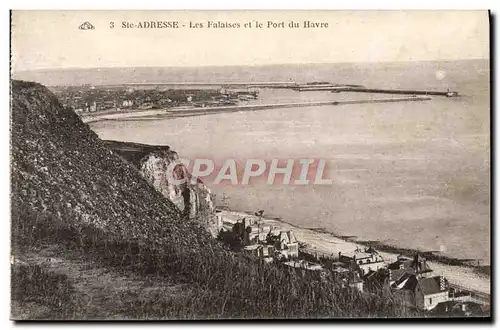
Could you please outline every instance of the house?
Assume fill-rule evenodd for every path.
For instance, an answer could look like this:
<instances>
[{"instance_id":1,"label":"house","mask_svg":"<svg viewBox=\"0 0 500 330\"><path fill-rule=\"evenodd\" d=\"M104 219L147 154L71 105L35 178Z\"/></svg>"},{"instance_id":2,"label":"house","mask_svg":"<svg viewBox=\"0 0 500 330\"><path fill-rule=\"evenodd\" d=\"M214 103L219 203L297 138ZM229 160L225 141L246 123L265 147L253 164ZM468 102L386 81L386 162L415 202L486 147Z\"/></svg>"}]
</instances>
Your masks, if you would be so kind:
<instances>
[{"instance_id":1,"label":"house","mask_svg":"<svg viewBox=\"0 0 500 330\"><path fill-rule=\"evenodd\" d=\"M281 256L287 259L294 258L298 258L298 242L292 230L288 230L286 231L280 231L276 241L275 246Z\"/></svg>"},{"instance_id":2,"label":"house","mask_svg":"<svg viewBox=\"0 0 500 330\"><path fill-rule=\"evenodd\" d=\"M366 290L373 293L390 292L390 287L395 281L394 279L391 283L391 276L390 278L391 271L387 269L382 268L377 271L371 271L364 275L364 285ZM404 274L403 272L398 279Z\"/></svg>"},{"instance_id":3,"label":"house","mask_svg":"<svg viewBox=\"0 0 500 330\"><path fill-rule=\"evenodd\" d=\"M222 214L220 210L215 210L216 226L217 231L219 231L224 228L224 223Z\"/></svg>"},{"instance_id":4,"label":"house","mask_svg":"<svg viewBox=\"0 0 500 330\"><path fill-rule=\"evenodd\" d=\"M345 277L347 285L350 287L362 292L364 291L364 282L357 272L351 272L346 274L349 276Z\"/></svg>"},{"instance_id":5,"label":"house","mask_svg":"<svg viewBox=\"0 0 500 330\"><path fill-rule=\"evenodd\" d=\"M291 261L288 261L283 264L285 265L299 270L308 271L316 271L320 272L324 271L323 267L321 265L304 260L295 260Z\"/></svg>"},{"instance_id":6,"label":"house","mask_svg":"<svg viewBox=\"0 0 500 330\"><path fill-rule=\"evenodd\" d=\"M126 108L129 107L133 106L133 101L131 100L124 100L122 103L122 107Z\"/></svg>"},{"instance_id":7,"label":"house","mask_svg":"<svg viewBox=\"0 0 500 330\"><path fill-rule=\"evenodd\" d=\"M416 304L417 308L426 310L430 310L434 308L438 303L447 301L449 298L449 285L447 280L442 276L436 276L434 277L426 278L422 278L418 281L418 285L416 289Z\"/></svg>"},{"instance_id":8,"label":"house","mask_svg":"<svg viewBox=\"0 0 500 330\"><path fill-rule=\"evenodd\" d=\"M252 221L251 219L244 218L234 223L229 221L221 220L221 227L225 229L230 228L232 232L236 234L241 240L244 246L258 244L262 243L267 241L267 237L268 233L272 228L268 225L261 225Z\"/></svg>"},{"instance_id":9,"label":"house","mask_svg":"<svg viewBox=\"0 0 500 330\"><path fill-rule=\"evenodd\" d=\"M255 256L262 259L266 262L272 262L275 253L275 249L273 245L261 244L252 244L254 245L249 245L244 247L244 251L248 251L254 255Z\"/></svg>"},{"instance_id":10,"label":"house","mask_svg":"<svg viewBox=\"0 0 500 330\"><path fill-rule=\"evenodd\" d=\"M151 109L153 108L153 106L151 102L145 102L141 104L138 108L142 110Z\"/></svg>"},{"instance_id":11,"label":"house","mask_svg":"<svg viewBox=\"0 0 500 330\"><path fill-rule=\"evenodd\" d=\"M330 269L335 273L341 273L350 271L349 269L345 267L345 264L339 261L335 261L330 263Z\"/></svg>"},{"instance_id":12,"label":"house","mask_svg":"<svg viewBox=\"0 0 500 330\"><path fill-rule=\"evenodd\" d=\"M104 110L109 109L115 108L116 106L116 102L114 101L104 101L103 104L103 108Z\"/></svg>"},{"instance_id":13,"label":"house","mask_svg":"<svg viewBox=\"0 0 500 330\"><path fill-rule=\"evenodd\" d=\"M433 316L455 316L453 317L462 316L470 317L473 316L487 316L489 315L487 307L478 303L473 302L451 301L447 301L438 304L431 312Z\"/></svg>"},{"instance_id":14,"label":"house","mask_svg":"<svg viewBox=\"0 0 500 330\"><path fill-rule=\"evenodd\" d=\"M94 102L89 106L89 112L97 112L98 108L97 104L98 103Z\"/></svg>"},{"instance_id":15,"label":"house","mask_svg":"<svg viewBox=\"0 0 500 330\"><path fill-rule=\"evenodd\" d=\"M372 249L370 251L369 249L364 252L358 249L353 252L345 253L339 252L339 261L342 262L351 268L359 269L361 277L363 276L371 271L379 271L377 270L387 267L383 259L376 251ZM369 251L371 252L365 252Z\"/></svg>"},{"instance_id":16,"label":"house","mask_svg":"<svg viewBox=\"0 0 500 330\"><path fill-rule=\"evenodd\" d=\"M272 227L269 225L262 224L258 221L254 221L253 222L251 218L249 220L248 218L250 230L249 233L249 241L255 243L263 242L267 240L267 237L268 233L272 231Z\"/></svg>"},{"instance_id":17,"label":"house","mask_svg":"<svg viewBox=\"0 0 500 330\"><path fill-rule=\"evenodd\" d=\"M394 263L389 264L387 268L391 271L394 278L397 278L404 273L410 273L419 275L423 277L427 276L433 271L428 265L425 257L417 253L413 259L408 258L400 255Z\"/></svg>"},{"instance_id":18,"label":"house","mask_svg":"<svg viewBox=\"0 0 500 330\"><path fill-rule=\"evenodd\" d=\"M445 302L449 300L449 285L447 280L443 276L427 277L420 277L418 274L406 273L391 285L392 292L401 299L406 306L413 307L422 310L431 310L436 307L439 303Z\"/></svg>"},{"instance_id":19,"label":"house","mask_svg":"<svg viewBox=\"0 0 500 330\"><path fill-rule=\"evenodd\" d=\"M364 279L360 276L359 272L355 270L349 269L340 266L338 267L330 269L331 274L336 281L337 282L342 284L342 287L346 288L350 287L362 292L364 291Z\"/></svg>"}]
</instances>

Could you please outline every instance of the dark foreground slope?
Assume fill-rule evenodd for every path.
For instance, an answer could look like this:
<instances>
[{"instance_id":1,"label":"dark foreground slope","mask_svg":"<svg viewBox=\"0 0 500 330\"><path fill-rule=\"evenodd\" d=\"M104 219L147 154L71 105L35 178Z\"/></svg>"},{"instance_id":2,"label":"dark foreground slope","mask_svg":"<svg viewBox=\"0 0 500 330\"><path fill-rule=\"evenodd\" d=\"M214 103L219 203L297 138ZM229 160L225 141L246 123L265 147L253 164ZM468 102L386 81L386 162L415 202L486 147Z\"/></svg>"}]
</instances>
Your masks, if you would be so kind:
<instances>
[{"instance_id":1,"label":"dark foreground slope","mask_svg":"<svg viewBox=\"0 0 500 330\"><path fill-rule=\"evenodd\" d=\"M210 242L208 236L203 234L195 223L184 221L173 204L164 198L147 184L138 173L107 148L91 130L72 111L62 108L56 98L42 86L33 84L14 81L12 88L12 198L14 215L25 211L35 212L37 216L61 221L63 225L77 229L90 228L102 230L113 234L118 238L151 239L151 243L160 244L173 237L183 237L193 249Z\"/></svg>"},{"instance_id":2,"label":"dark foreground slope","mask_svg":"<svg viewBox=\"0 0 500 330\"><path fill-rule=\"evenodd\" d=\"M138 318L275 317L339 317L398 316L402 311L388 300L365 296L340 288L331 281L322 281L316 277L298 275L278 266L263 265L248 257L237 256L225 250L197 223L182 215L172 202L168 201L147 182L136 169L106 147L104 143L71 111L62 107L53 94L40 84L12 81L11 165L12 253L21 258L35 254L44 246L53 245L61 257L73 250L87 256L86 270L93 267L107 267L125 274L133 273L142 278L167 277L188 286L189 292L180 299L171 299L163 294L151 300L132 301L124 317ZM29 274L22 280L14 276L12 280L12 302L26 302L25 292L34 292L38 303L44 303L48 297L57 296L59 291L42 291L57 282L57 278L35 267L32 271L24 269L12 274ZM59 316L65 318L87 318L89 302L85 306L77 304ZM64 277L63 288L69 288ZM64 289L65 295L72 290Z\"/></svg>"}]
</instances>

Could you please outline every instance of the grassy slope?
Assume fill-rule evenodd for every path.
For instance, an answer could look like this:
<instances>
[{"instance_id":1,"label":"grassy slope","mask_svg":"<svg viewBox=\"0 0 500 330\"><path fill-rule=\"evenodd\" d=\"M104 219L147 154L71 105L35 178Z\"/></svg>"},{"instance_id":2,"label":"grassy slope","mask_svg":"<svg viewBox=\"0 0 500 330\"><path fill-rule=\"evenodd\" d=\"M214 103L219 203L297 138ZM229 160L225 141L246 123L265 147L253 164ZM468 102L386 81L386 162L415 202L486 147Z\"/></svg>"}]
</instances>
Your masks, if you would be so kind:
<instances>
[{"instance_id":1,"label":"grassy slope","mask_svg":"<svg viewBox=\"0 0 500 330\"><path fill-rule=\"evenodd\" d=\"M252 259L227 252L195 222L184 219L172 203L166 200L143 179L140 174L107 148L89 128L71 111L63 109L55 97L44 87L37 84L15 81L12 85L12 145L11 156L12 248L14 254L22 256L32 252L42 244L62 244L61 255L66 250L78 251L96 260L104 266L143 276L169 277L178 282L189 283L190 291L184 298L164 303L153 300L144 303L140 313L131 317L147 318L178 317L339 317L400 316L403 311L389 300L363 296L352 291L341 289L333 281L322 281L311 275L302 276L276 266L260 264ZM12 287L30 287L30 283L14 277ZM41 285L46 277L42 277L33 283ZM14 294L12 298L15 303L21 301ZM76 314L66 313L63 317L68 318Z\"/></svg>"}]
</instances>

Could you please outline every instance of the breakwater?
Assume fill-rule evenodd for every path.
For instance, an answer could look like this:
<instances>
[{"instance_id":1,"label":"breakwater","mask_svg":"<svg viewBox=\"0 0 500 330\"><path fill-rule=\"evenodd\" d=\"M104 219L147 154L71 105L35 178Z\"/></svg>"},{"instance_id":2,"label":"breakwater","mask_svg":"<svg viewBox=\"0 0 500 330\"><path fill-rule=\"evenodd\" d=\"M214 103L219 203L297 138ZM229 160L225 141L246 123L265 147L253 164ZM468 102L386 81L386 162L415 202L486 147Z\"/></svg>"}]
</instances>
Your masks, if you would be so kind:
<instances>
[{"instance_id":1,"label":"breakwater","mask_svg":"<svg viewBox=\"0 0 500 330\"><path fill-rule=\"evenodd\" d=\"M181 114L189 115L202 114L225 112L252 111L263 110L277 108L285 108L308 107L318 106L335 105L360 104L373 103L409 102L418 101L424 101L431 100L431 97L427 96L407 96L409 97L389 98L370 99L362 100L325 101L301 102L287 103L265 104L244 105L236 106L228 106L206 107L190 109L174 110L176 109L169 110L168 113L172 115Z\"/></svg>"},{"instance_id":2,"label":"breakwater","mask_svg":"<svg viewBox=\"0 0 500 330\"><path fill-rule=\"evenodd\" d=\"M459 96L458 92L450 91L436 91L414 90L401 90L383 89L361 88L349 88L348 91L351 92L375 93L393 94L397 94L424 95L442 96L451 97L455 97Z\"/></svg>"},{"instance_id":3,"label":"breakwater","mask_svg":"<svg viewBox=\"0 0 500 330\"><path fill-rule=\"evenodd\" d=\"M445 91L411 90L388 89L370 88L359 87L343 86L308 86L304 87L296 88L296 90L301 92L310 91L328 91L336 93L341 92L375 93L387 94L406 95L425 95L453 97L457 97L460 96L458 92L454 91Z\"/></svg>"}]
</instances>

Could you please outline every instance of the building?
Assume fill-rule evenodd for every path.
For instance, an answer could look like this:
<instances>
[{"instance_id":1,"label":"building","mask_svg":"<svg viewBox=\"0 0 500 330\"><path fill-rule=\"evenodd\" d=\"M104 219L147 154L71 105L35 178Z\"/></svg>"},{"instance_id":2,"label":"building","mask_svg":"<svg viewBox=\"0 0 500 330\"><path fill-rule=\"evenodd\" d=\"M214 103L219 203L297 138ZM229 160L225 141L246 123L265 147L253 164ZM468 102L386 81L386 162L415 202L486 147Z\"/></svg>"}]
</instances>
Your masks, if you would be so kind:
<instances>
[{"instance_id":1,"label":"building","mask_svg":"<svg viewBox=\"0 0 500 330\"><path fill-rule=\"evenodd\" d=\"M133 101L131 100L123 100L122 105L122 107L126 108L128 107L132 107L133 105Z\"/></svg>"},{"instance_id":2,"label":"building","mask_svg":"<svg viewBox=\"0 0 500 330\"><path fill-rule=\"evenodd\" d=\"M477 303L473 302L451 301L446 301L438 304L432 311L432 316L459 317L474 317L489 316L488 310L487 306Z\"/></svg>"},{"instance_id":3,"label":"building","mask_svg":"<svg viewBox=\"0 0 500 330\"><path fill-rule=\"evenodd\" d=\"M275 244L276 249L281 256L287 259L294 258L298 258L298 242L292 230L288 230L286 231L280 231Z\"/></svg>"},{"instance_id":4,"label":"building","mask_svg":"<svg viewBox=\"0 0 500 330\"><path fill-rule=\"evenodd\" d=\"M443 276L427 277L419 277L419 275L407 273L391 285L392 292L401 299L406 306L413 307L422 310L431 310L439 304L449 300L449 285L447 280Z\"/></svg>"},{"instance_id":5,"label":"building","mask_svg":"<svg viewBox=\"0 0 500 330\"><path fill-rule=\"evenodd\" d=\"M394 280L391 281L390 272L388 269L383 268L376 271L372 271L364 275L363 279L364 281L366 291L378 294L385 292L389 293L391 291L390 286L396 281ZM404 274L402 273L400 277Z\"/></svg>"},{"instance_id":6,"label":"building","mask_svg":"<svg viewBox=\"0 0 500 330\"><path fill-rule=\"evenodd\" d=\"M320 271L318 272L324 271L323 267L321 265L304 260L294 260L292 261L288 261L283 264L286 265L286 266L301 270L308 271Z\"/></svg>"},{"instance_id":7,"label":"building","mask_svg":"<svg viewBox=\"0 0 500 330\"><path fill-rule=\"evenodd\" d=\"M339 252L339 261L345 264L351 268L358 268L362 277L372 271L379 271L377 270L387 267L382 257L374 250L370 248L364 252L358 249L353 252L349 253L345 253Z\"/></svg>"},{"instance_id":8,"label":"building","mask_svg":"<svg viewBox=\"0 0 500 330\"><path fill-rule=\"evenodd\" d=\"M235 223L222 219L222 216L219 211L217 222L217 224L219 227L219 231L223 229L231 231L237 235L241 239L243 246L258 244L265 242L267 242L267 237L272 228L268 225L262 225L257 222L253 222L251 218L244 218L239 220Z\"/></svg>"},{"instance_id":9,"label":"building","mask_svg":"<svg viewBox=\"0 0 500 330\"><path fill-rule=\"evenodd\" d=\"M102 109L105 110L116 108L116 102L114 101L104 101L102 105Z\"/></svg>"},{"instance_id":10,"label":"building","mask_svg":"<svg viewBox=\"0 0 500 330\"><path fill-rule=\"evenodd\" d=\"M89 112L97 112L98 108L97 104L95 101L90 105L89 110Z\"/></svg>"},{"instance_id":11,"label":"building","mask_svg":"<svg viewBox=\"0 0 500 330\"><path fill-rule=\"evenodd\" d=\"M432 269L428 265L425 257L417 253L413 259L408 258L404 256L400 255L394 263L389 264L387 268L391 271L391 275L395 280L405 273L408 273L420 275L421 277L425 277L432 273Z\"/></svg>"},{"instance_id":12,"label":"building","mask_svg":"<svg viewBox=\"0 0 500 330\"><path fill-rule=\"evenodd\" d=\"M220 210L215 210L215 214L216 228L217 232L224 229L224 222L222 214Z\"/></svg>"},{"instance_id":13,"label":"building","mask_svg":"<svg viewBox=\"0 0 500 330\"><path fill-rule=\"evenodd\" d=\"M272 231L272 227L269 225L262 224L258 221L255 220L251 218L250 218L248 219L247 219L249 226L249 241L252 243L256 243L263 242L267 241L267 237L270 232Z\"/></svg>"},{"instance_id":14,"label":"building","mask_svg":"<svg viewBox=\"0 0 500 330\"><path fill-rule=\"evenodd\" d=\"M345 277L345 280L348 286L361 292L365 291L364 290L364 282L362 278L360 277L358 273L354 272L349 272L351 273L346 273L347 275L347 277Z\"/></svg>"},{"instance_id":15,"label":"building","mask_svg":"<svg viewBox=\"0 0 500 330\"><path fill-rule=\"evenodd\" d=\"M330 269L335 273L341 273L347 272L351 271L347 268L345 264L339 261L335 261L335 262L330 263Z\"/></svg>"},{"instance_id":16,"label":"building","mask_svg":"<svg viewBox=\"0 0 500 330\"><path fill-rule=\"evenodd\" d=\"M263 244L254 244L252 245L248 245L244 247L244 251L248 251L254 255L255 256L262 259L266 262L270 262L274 261L275 249L273 245Z\"/></svg>"},{"instance_id":17,"label":"building","mask_svg":"<svg viewBox=\"0 0 500 330\"><path fill-rule=\"evenodd\" d=\"M359 272L351 269L345 268L343 263L337 262L332 263L330 270L333 276L336 280L343 284L344 287L350 287L362 292L364 291L364 282L359 273Z\"/></svg>"}]
</instances>

